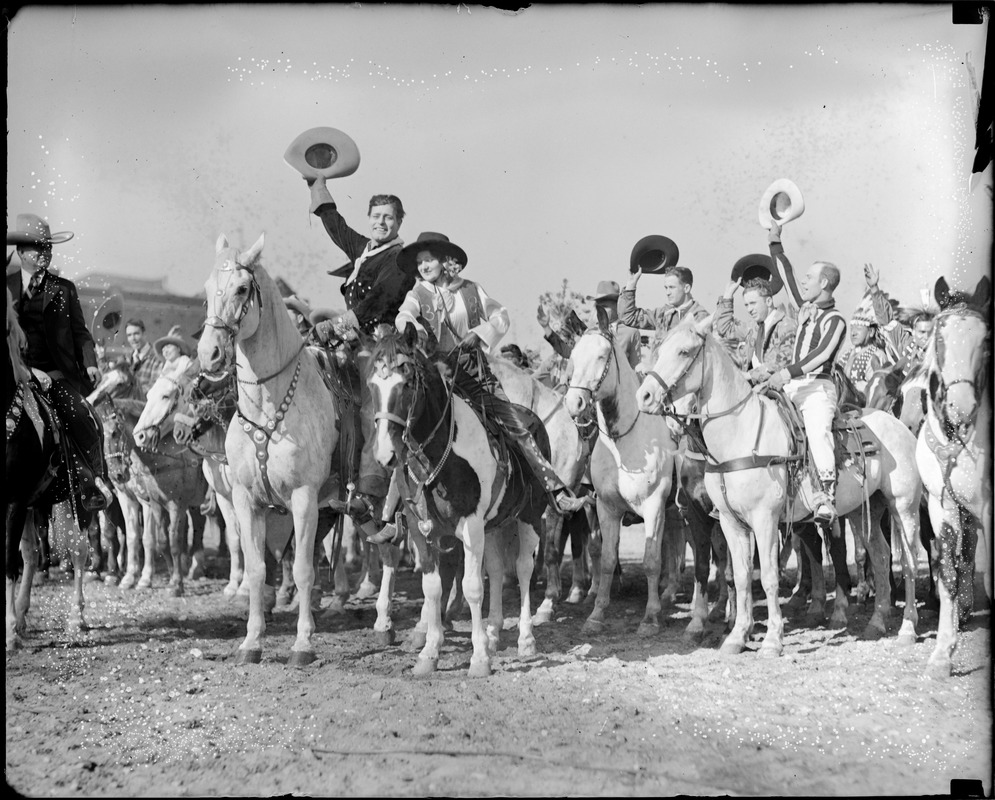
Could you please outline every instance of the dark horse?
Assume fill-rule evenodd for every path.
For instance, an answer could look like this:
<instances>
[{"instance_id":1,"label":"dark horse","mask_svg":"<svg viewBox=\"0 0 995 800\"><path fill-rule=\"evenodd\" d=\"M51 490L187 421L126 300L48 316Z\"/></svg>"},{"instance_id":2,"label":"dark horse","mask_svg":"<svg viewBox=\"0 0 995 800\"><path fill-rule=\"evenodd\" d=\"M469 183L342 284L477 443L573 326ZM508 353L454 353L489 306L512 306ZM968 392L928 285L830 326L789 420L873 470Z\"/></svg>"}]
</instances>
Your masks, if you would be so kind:
<instances>
[{"instance_id":1,"label":"dark horse","mask_svg":"<svg viewBox=\"0 0 995 800\"><path fill-rule=\"evenodd\" d=\"M6 648L8 652L22 646L21 635L26 631L26 616L30 603L30 591L37 558L38 528L47 521L64 539L73 561L75 598L67 628L71 633L85 629L83 579L88 552L87 531L95 514L82 508L72 471L65 467L75 456L69 452L66 438L59 428L52 410L34 384L34 380L21 359L25 336L18 323L9 290L7 296L7 327L8 357L5 374L6 444L6 481L7 505L5 523L6 611Z\"/></svg>"},{"instance_id":2,"label":"dark horse","mask_svg":"<svg viewBox=\"0 0 995 800\"><path fill-rule=\"evenodd\" d=\"M398 491L406 509L410 534L422 561L424 603L420 622L426 627L426 641L414 670L417 675L435 671L443 638L441 614L442 581L438 554L453 537L463 542L465 565L462 588L471 611L473 652L470 664L470 676L489 676L491 655L496 651L503 622L501 603L505 553L517 535L516 569L521 597L518 649L521 657L536 654L529 591L541 517L547 506L546 495L512 448L495 432L497 416L520 423L529 419L530 411L503 401L467 380L458 367L455 382L445 380L436 364L415 347L415 337L388 333L376 344L371 355L374 367L370 380L377 424L376 457L380 463L395 470L391 488ZM491 582L489 615L485 626L482 616L483 567ZM538 420L538 444L548 459L548 441Z\"/></svg>"}]
</instances>

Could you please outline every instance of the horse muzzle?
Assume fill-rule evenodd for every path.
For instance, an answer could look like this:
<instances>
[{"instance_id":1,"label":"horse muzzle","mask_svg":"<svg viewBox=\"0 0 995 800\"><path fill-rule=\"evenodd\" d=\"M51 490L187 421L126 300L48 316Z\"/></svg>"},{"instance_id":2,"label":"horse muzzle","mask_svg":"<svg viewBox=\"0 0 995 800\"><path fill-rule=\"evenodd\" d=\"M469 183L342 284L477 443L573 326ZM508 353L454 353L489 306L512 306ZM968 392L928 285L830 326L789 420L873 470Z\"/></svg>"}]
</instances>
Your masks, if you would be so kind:
<instances>
[{"instance_id":1,"label":"horse muzzle","mask_svg":"<svg viewBox=\"0 0 995 800\"><path fill-rule=\"evenodd\" d=\"M136 445L142 449L150 451L156 449L159 443L160 433L158 427L149 427L141 429L136 429L133 434Z\"/></svg>"}]
</instances>

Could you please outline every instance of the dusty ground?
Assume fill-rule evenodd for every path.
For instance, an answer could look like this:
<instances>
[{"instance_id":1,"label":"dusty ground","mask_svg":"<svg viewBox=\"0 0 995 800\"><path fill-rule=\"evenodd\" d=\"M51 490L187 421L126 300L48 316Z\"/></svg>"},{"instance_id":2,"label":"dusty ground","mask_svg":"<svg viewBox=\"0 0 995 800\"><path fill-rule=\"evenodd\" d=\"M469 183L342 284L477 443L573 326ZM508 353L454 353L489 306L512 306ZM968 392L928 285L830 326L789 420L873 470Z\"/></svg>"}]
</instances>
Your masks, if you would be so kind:
<instances>
[{"instance_id":1,"label":"dusty ground","mask_svg":"<svg viewBox=\"0 0 995 800\"><path fill-rule=\"evenodd\" d=\"M604 636L588 638L579 632L590 607L561 605L553 623L535 629L541 656L524 663L516 659L515 632L506 630L492 678L469 680L469 621L459 621L447 641L436 677L412 678L414 655L399 645L383 648L374 643L372 600L352 601L339 621L319 623L318 662L298 672L284 666L293 638L295 614L279 611L268 629L262 665L235 668L232 654L244 634L245 608L223 600L220 577L187 585L187 596L170 600L161 587L141 593L98 584L87 585L89 633L72 639L63 631L70 595L65 575L34 591L28 647L6 660L6 776L9 786L30 796L405 795L913 795L950 793L952 779L983 778L986 795L992 790L992 688L989 610L976 611L961 642L952 679L942 683L922 676L935 636L936 615L921 611L920 640L911 650L858 638L871 610L859 607L848 630L806 629L788 620L784 657L772 663L756 656L766 611L758 602L759 625L750 651L737 657L720 657L721 625L712 626L703 645L695 648L681 641L690 599L684 595L659 636L646 640L634 634L646 597L640 566L630 560ZM417 620L420 579L408 571L399 578L398 629L404 635Z\"/></svg>"}]
</instances>

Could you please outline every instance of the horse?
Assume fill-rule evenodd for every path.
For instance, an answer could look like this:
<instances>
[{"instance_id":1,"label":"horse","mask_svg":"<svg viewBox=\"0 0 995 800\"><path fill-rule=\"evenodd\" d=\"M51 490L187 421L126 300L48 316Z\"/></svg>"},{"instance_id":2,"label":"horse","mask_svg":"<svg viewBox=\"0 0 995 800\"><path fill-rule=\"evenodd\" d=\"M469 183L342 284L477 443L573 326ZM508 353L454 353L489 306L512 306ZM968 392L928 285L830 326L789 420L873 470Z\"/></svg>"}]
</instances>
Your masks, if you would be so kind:
<instances>
[{"instance_id":1,"label":"horse","mask_svg":"<svg viewBox=\"0 0 995 800\"><path fill-rule=\"evenodd\" d=\"M762 583L767 597L768 613L767 632L759 652L764 656L778 656L783 650L783 621L778 601L777 530L783 515L790 522L798 522L811 513L805 502L789 503L789 463L802 457L795 454L792 433L773 399L754 392L746 377L710 333L711 317L694 324L686 321L675 328L661 345L655 368L648 373L637 393L637 406L646 413L661 414L672 399L696 395L709 463L705 478L707 491L716 505L733 560L737 598L736 624L721 646L724 653L741 653L753 626L752 603L749 594L750 560L755 539L759 546ZM918 533L918 507L923 484L913 466L915 438L896 418L882 411L866 410L859 412L862 429L871 437L876 453L865 453L840 471L836 507L859 531L865 504L869 507L869 543L877 575L887 575L887 552L879 521L886 505L900 526L906 595L904 617L897 641L906 646L916 641L915 575ZM885 634L891 599L887 580L883 581L865 635L872 638ZM807 469L800 476L801 499L811 498L814 480ZM837 603L846 602L837 592Z\"/></svg>"},{"instance_id":2,"label":"horse","mask_svg":"<svg viewBox=\"0 0 995 800\"><path fill-rule=\"evenodd\" d=\"M927 675L943 679L951 674L953 654L957 645L959 623L969 615L973 607L975 553L980 537L985 553L985 591L992 598L992 485L990 364L991 346L988 278L982 278L972 296L951 298L944 286L937 292L941 307L923 363L928 385L926 419L919 433L914 457L928 495L929 514L938 544L937 584L941 603L935 647L927 664Z\"/></svg>"},{"instance_id":3,"label":"horse","mask_svg":"<svg viewBox=\"0 0 995 800\"><path fill-rule=\"evenodd\" d=\"M278 287L261 263L264 235L243 253L231 246L223 233L216 242L214 265L205 284L208 315L197 347L201 370L210 375L233 370L238 386L238 404L225 438L225 453L231 470L233 502L249 584L250 598L247 634L238 649L236 663L259 663L265 626L263 602L267 534L287 540L292 526L295 548L293 575L299 598L310 598L315 576L313 556L319 504L326 502L339 487L331 478L332 458L338 441L336 397L326 387L318 365L286 311ZM288 664L295 667L313 662L315 625L310 601L298 604L297 634Z\"/></svg>"},{"instance_id":4,"label":"horse","mask_svg":"<svg viewBox=\"0 0 995 800\"><path fill-rule=\"evenodd\" d=\"M5 491L7 498L5 521L5 562L6 580L5 603L5 651L10 652L23 646L32 580L38 557L38 528L48 522L61 537L72 559L74 600L66 626L70 635L89 629L84 616L85 602L83 587L88 550L87 530L96 515L82 508L65 459L70 456L54 412L34 387L32 377L20 356L27 339L18 321L9 289L7 295L7 334L8 356L5 369L6 449Z\"/></svg>"},{"instance_id":5,"label":"horse","mask_svg":"<svg viewBox=\"0 0 995 800\"><path fill-rule=\"evenodd\" d=\"M385 333L372 350L373 370L369 380L374 401L376 428L375 458L386 468L394 470L392 482L404 504L410 524L408 532L420 556L424 599L420 623L427 632L413 672L418 676L435 672L444 636L441 613L443 586L439 556L445 542L455 538L463 543L464 565L462 588L471 613L473 651L468 672L472 678L491 675L491 656L497 649L504 618L501 605L505 554L514 547L520 598L518 653L523 659L536 655L529 591L540 522L548 502L544 492L526 482L522 464L498 451L476 410L444 379L435 364L417 348L412 327L405 334ZM486 626L482 618L483 568L490 579L490 609ZM479 398L487 413L499 413L484 395Z\"/></svg>"},{"instance_id":6,"label":"horse","mask_svg":"<svg viewBox=\"0 0 995 800\"><path fill-rule=\"evenodd\" d=\"M530 373L504 358L490 356L487 361L510 401L530 409L541 419L549 437L551 453L551 464L564 485L577 493L585 475L589 449L567 409L562 395L534 378ZM586 577L585 550L591 530L588 514L589 508L585 507L566 518L556 509L549 508L545 515L542 535L546 581L545 597L534 616L534 625L544 624L552 618L555 603L559 601L562 589L560 569L563 554L561 533L569 533L573 547L571 586L566 603L578 604L586 594Z\"/></svg>"},{"instance_id":7,"label":"horse","mask_svg":"<svg viewBox=\"0 0 995 800\"><path fill-rule=\"evenodd\" d=\"M602 309L598 310L598 323L578 338L571 356L575 369L565 397L567 410L574 419L582 418L596 407L599 435L591 456L590 469L597 500L597 511L602 533L601 576L595 605L582 630L589 635L604 631L604 613L608 605L612 579L618 555L621 523L626 512L634 513L644 520L645 540L643 565L648 587L647 605L637 633L643 637L659 633L662 606L660 588L661 569L666 564L669 585L664 594L672 599L676 591L676 566L684 541L684 524L676 512L675 501L680 484L675 482L675 459L680 443L665 419L642 414L633 403L639 379L618 344ZM693 640L703 637L708 616L707 584L710 567L710 536L707 525L701 526L699 517L691 527L694 555L695 576L691 620L684 634Z\"/></svg>"}]
</instances>

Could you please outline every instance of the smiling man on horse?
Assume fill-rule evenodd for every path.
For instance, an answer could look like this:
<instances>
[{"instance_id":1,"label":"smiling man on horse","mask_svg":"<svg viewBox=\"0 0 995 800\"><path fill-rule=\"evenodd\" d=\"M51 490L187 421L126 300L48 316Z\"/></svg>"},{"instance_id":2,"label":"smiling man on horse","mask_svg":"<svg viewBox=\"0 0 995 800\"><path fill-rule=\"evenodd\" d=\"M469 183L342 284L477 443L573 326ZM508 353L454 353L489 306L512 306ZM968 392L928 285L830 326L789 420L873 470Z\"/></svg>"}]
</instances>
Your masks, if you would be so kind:
<instances>
[{"instance_id":1,"label":"smiling man on horse","mask_svg":"<svg viewBox=\"0 0 995 800\"><path fill-rule=\"evenodd\" d=\"M440 355L446 355L446 366L453 372L457 387L465 390L472 405L499 424L503 432L515 443L555 508L563 512L574 511L583 505L583 500L575 497L563 483L536 443L534 425L542 422L528 417L524 408L511 403L488 365L485 354L494 352L510 325L507 309L488 295L480 285L461 276L468 260L465 251L440 233L421 233L414 243L403 248L397 258L398 267L411 277L420 276L406 297L395 320L396 328L403 333L408 326L413 326L420 334L431 335L438 344Z\"/></svg>"},{"instance_id":2,"label":"smiling man on horse","mask_svg":"<svg viewBox=\"0 0 995 800\"><path fill-rule=\"evenodd\" d=\"M784 388L785 393L798 409L802 417L811 452L822 486L822 496L816 500L814 518L817 523L829 524L836 518L835 499L837 476L832 426L838 399L831 371L834 362L842 346L847 327L845 319L835 306L834 292L839 283L840 273L836 265L821 261L814 262L803 278L801 289L796 282L792 266L785 254L780 238L781 226L772 220L768 238L771 256L799 309L798 322L793 362L772 375L766 384L775 389Z\"/></svg>"},{"instance_id":3,"label":"smiling man on horse","mask_svg":"<svg viewBox=\"0 0 995 800\"><path fill-rule=\"evenodd\" d=\"M96 416L84 399L99 378L94 342L84 319L76 287L73 282L48 271L52 258L52 245L66 242L74 236L72 232L51 233L47 221L34 214L17 215L17 229L7 233L6 243L16 245L22 267L6 279L21 326L27 336L27 348L23 358L28 367L46 374L52 383L47 395L65 430L76 446L78 456L74 465L84 510L96 511L106 508L114 498L104 477L106 470L103 460L101 431Z\"/></svg>"},{"instance_id":4,"label":"smiling man on horse","mask_svg":"<svg viewBox=\"0 0 995 800\"><path fill-rule=\"evenodd\" d=\"M324 321L315 326L315 337L324 343L339 338L347 329L372 335L378 324L393 324L399 307L415 279L398 268L396 260L405 242L397 235L405 214L400 199L393 195L375 195L369 200L368 215L370 236L364 236L347 225L328 190L325 177L306 178L311 192L311 212L321 219L330 238L350 258L350 263L328 274L347 278L341 287L347 310L338 322ZM368 353L355 346L356 362L360 373L361 413L363 442L356 490L360 508L354 518L368 538L377 536L385 523L381 516L388 512L383 507L389 484L388 472L373 457L375 427L371 395L367 380L371 369Z\"/></svg>"}]
</instances>

